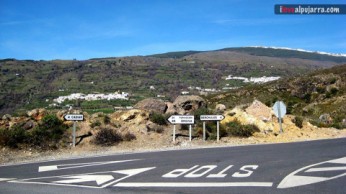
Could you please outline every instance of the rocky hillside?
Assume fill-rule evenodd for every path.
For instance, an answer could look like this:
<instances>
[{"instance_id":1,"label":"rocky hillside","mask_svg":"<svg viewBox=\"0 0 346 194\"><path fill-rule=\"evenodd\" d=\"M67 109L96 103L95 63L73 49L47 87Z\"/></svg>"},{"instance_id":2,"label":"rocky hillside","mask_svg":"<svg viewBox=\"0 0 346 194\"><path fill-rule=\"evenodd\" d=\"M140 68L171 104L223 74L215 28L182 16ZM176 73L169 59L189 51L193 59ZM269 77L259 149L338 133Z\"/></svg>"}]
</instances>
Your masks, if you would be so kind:
<instances>
[{"instance_id":1,"label":"rocky hillside","mask_svg":"<svg viewBox=\"0 0 346 194\"><path fill-rule=\"evenodd\" d=\"M286 104L288 109L288 113L303 117L312 123L318 126L330 126L338 128L344 128L346 125L346 65L341 65L328 69L320 70L313 73L298 77L285 79L261 85L250 86L219 95L216 95L210 98L210 102L215 104L219 103L223 103L230 108L238 105L251 103L255 98L263 102L270 107L278 100L283 100Z\"/></svg>"},{"instance_id":2,"label":"rocky hillside","mask_svg":"<svg viewBox=\"0 0 346 194\"><path fill-rule=\"evenodd\" d=\"M0 60L0 115L16 113L20 115L31 109L49 107L55 98L76 93L90 94L95 93L113 93L117 91L131 93L130 101L116 101L91 103L80 101L73 101L67 102L61 106L68 104L75 106L79 106L90 113L99 111L112 112L114 106L132 106L144 98L159 96L166 100L172 101L184 91L194 94L208 93L208 91L221 91L225 86L234 87L245 84L238 81L230 81L225 79L228 75L249 77L254 76L276 76L287 77L299 75L321 68L331 67L346 62L346 57L338 57L304 52L275 49L253 48L230 48L207 52L180 52L149 56L141 56L95 59L82 61L74 60L63 60L41 61L6 59Z\"/></svg>"}]
</instances>

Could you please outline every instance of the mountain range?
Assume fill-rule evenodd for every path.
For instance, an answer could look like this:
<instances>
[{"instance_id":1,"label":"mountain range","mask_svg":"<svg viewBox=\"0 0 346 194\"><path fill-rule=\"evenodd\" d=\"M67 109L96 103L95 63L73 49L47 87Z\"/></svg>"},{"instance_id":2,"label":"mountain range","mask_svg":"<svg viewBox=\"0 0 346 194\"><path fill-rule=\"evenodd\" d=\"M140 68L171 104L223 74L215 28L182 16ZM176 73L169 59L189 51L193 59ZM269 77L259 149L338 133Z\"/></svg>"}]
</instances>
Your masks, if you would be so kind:
<instances>
[{"instance_id":1,"label":"mountain range","mask_svg":"<svg viewBox=\"0 0 346 194\"><path fill-rule=\"evenodd\" d=\"M173 99L184 91L193 94L200 94L201 90L206 89L216 92L234 92L221 90L226 87L242 87L251 86L251 83L244 83L239 80L225 80L229 75L246 77L277 76L283 79L305 75L319 69L325 69L346 63L346 57L341 55L334 55L317 52L310 52L279 48L255 47L240 47L238 48L228 48L211 51L188 51L174 52L145 56L97 58L82 61L74 60L56 60L44 61L5 59L0 60L0 114L20 114L30 109L49 106L55 98L76 93L112 93L117 91L130 93L130 99L126 101L120 100L96 102L66 102L65 104L77 105L93 111L112 111L114 106L131 106L141 99L160 96L168 100Z\"/></svg>"}]
</instances>

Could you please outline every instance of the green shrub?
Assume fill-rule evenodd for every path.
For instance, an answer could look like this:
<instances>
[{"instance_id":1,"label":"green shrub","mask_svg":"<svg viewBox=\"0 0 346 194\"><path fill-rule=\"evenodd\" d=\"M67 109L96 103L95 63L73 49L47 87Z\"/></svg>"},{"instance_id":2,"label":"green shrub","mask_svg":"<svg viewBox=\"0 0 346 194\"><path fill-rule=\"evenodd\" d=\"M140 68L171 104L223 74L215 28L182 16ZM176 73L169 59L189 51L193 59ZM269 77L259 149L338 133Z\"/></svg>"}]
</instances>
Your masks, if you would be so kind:
<instances>
[{"instance_id":1,"label":"green shrub","mask_svg":"<svg viewBox=\"0 0 346 194\"><path fill-rule=\"evenodd\" d=\"M249 137L253 135L253 133L258 132L260 131L257 126L253 125L243 125L238 121L237 120L227 123L226 124L226 130L228 135L243 137Z\"/></svg>"},{"instance_id":2,"label":"green shrub","mask_svg":"<svg viewBox=\"0 0 346 194\"><path fill-rule=\"evenodd\" d=\"M16 125L18 126L14 126L10 129L0 129L0 145L5 146L12 148L18 148L19 144L23 143L27 140L28 134L20 125Z\"/></svg>"},{"instance_id":3,"label":"green shrub","mask_svg":"<svg viewBox=\"0 0 346 194\"><path fill-rule=\"evenodd\" d=\"M103 120L104 120L105 125L106 124L110 124L111 119L110 118L108 115L105 115Z\"/></svg>"},{"instance_id":4,"label":"green shrub","mask_svg":"<svg viewBox=\"0 0 346 194\"><path fill-rule=\"evenodd\" d=\"M29 142L27 143L34 145L34 146L45 147L52 147L49 145L53 145L59 142L63 136L68 127L67 125L63 124L63 120L62 122L56 115L50 114L44 117L39 125L31 131L30 136Z\"/></svg>"},{"instance_id":5,"label":"green shrub","mask_svg":"<svg viewBox=\"0 0 346 194\"><path fill-rule=\"evenodd\" d=\"M297 127L302 128L303 126L303 118L298 116L296 116L293 121Z\"/></svg>"},{"instance_id":6,"label":"green shrub","mask_svg":"<svg viewBox=\"0 0 346 194\"><path fill-rule=\"evenodd\" d=\"M209 115L213 113L208 109L206 108L200 108L196 110L193 112L194 117L195 115L196 120L200 121L199 120L201 115Z\"/></svg>"},{"instance_id":7,"label":"green shrub","mask_svg":"<svg viewBox=\"0 0 346 194\"><path fill-rule=\"evenodd\" d=\"M102 125L100 121L98 120L95 121L90 124L91 129L92 128L97 127Z\"/></svg>"},{"instance_id":8,"label":"green shrub","mask_svg":"<svg viewBox=\"0 0 346 194\"><path fill-rule=\"evenodd\" d=\"M152 112L151 114L150 112L149 119L151 121L159 125L166 125L166 119L164 115L154 112Z\"/></svg>"},{"instance_id":9,"label":"green shrub","mask_svg":"<svg viewBox=\"0 0 346 194\"><path fill-rule=\"evenodd\" d=\"M93 140L93 143L97 145L106 146L110 146L118 143L122 141L123 141L123 139L121 135L115 130L111 128L101 128L96 134Z\"/></svg>"}]
</instances>

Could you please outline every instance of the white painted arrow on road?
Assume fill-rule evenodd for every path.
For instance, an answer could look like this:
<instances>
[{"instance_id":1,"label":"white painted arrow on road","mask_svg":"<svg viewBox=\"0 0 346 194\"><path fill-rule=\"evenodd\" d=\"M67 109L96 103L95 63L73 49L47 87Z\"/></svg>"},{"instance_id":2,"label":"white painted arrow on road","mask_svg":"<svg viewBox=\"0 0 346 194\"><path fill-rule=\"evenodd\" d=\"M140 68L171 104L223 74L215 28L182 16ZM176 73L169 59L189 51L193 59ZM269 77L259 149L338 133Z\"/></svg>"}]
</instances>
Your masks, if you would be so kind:
<instances>
[{"instance_id":1,"label":"white painted arrow on road","mask_svg":"<svg viewBox=\"0 0 346 194\"><path fill-rule=\"evenodd\" d=\"M53 181L56 183L69 184L78 183L94 181L99 185L101 185L114 179L115 178L111 175L79 175L81 176L77 176L65 177L69 179L70 180Z\"/></svg>"},{"instance_id":2,"label":"white painted arrow on road","mask_svg":"<svg viewBox=\"0 0 346 194\"><path fill-rule=\"evenodd\" d=\"M284 178L278 186L278 188L289 188L311 184L330 180L338 178L344 176L346 176L345 169L346 171L346 157L345 157L337 159L328 161L315 164L304 167L293 172ZM326 172L329 171L336 171L336 172L335 176L331 177L327 177L311 176L310 174L306 175L304 175L304 173L317 172ZM333 167L325 167L315 168L317 167L316 166L328 164L329 163L333 164ZM341 166L335 167L335 164L340 164L344 166ZM296 174L300 173L300 175Z\"/></svg>"},{"instance_id":3,"label":"white painted arrow on road","mask_svg":"<svg viewBox=\"0 0 346 194\"><path fill-rule=\"evenodd\" d=\"M83 174L77 174L57 176L43 177L34 178L18 180L12 180L8 181L12 183L37 184L49 185L64 186L69 186L87 188L98 188L96 189L104 188L117 183L125 179L135 175L157 168L155 167L148 167L146 168L131 169L112 171L108 171L98 172ZM118 179L114 179L114 177L110 174L115 173L125 175L124 177ZM92 182L92 181L96 182L98 186L88 185L83 185L84 182ZM55 179L63 179L57 181ZM52 178L55 181L51 181Z\"/></svg>"}]
</instances>

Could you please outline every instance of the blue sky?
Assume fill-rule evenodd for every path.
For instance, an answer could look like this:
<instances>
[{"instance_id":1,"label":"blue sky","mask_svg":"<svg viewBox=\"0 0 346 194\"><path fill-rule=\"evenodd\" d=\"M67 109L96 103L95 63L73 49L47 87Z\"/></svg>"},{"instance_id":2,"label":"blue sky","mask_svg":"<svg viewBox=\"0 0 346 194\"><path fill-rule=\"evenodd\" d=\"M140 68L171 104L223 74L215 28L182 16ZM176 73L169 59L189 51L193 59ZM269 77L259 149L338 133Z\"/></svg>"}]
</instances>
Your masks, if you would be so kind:
<instances>
[{"instance_id":1,"label":"blue sky","mask_svg":"<svg viewBox=\"0 0 346 194\"><path fill-rule=\"evenodd\" d=\"M274 4L280 4L309 3L320 4L324 3L345 4L345 0L323 1L268 0L264 1L246 0L0 0L0 58L32 59L36 60L65 59L71 59L75 58L80 60L98 57L144 55L174 51L193 50L210 50L228 47L257 46L272 46L297 48L315 51L322 51L336 53L346 53L346 15L274 15Z\"/></svg>"}]
</instances>

